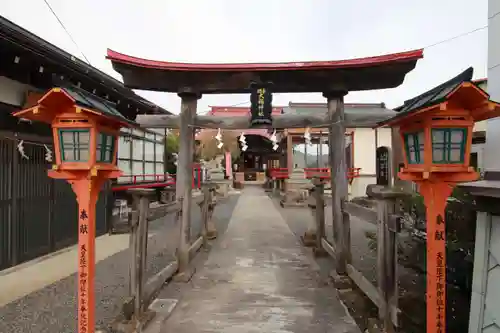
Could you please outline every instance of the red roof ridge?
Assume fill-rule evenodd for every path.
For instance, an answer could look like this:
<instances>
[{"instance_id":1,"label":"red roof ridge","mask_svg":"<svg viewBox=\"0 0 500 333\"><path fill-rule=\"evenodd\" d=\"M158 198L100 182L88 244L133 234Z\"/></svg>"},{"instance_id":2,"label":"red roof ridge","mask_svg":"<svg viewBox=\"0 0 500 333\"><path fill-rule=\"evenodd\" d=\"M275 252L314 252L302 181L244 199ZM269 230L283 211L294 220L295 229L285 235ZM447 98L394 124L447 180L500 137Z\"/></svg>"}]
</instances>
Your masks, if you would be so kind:
<instances>
[{"instance_id":1,"label":"red roof ridge","mask_svg":"<svg viewBox=\"0 0 500 333\"><path fill-rule=\"evenodd\" d=\"M423 49L369 57L331 61L313 61L270 63L222 63L218 64L210 63L187 63L160 61L147 59L131 56L108 49L106 58L112 61L139 67L153 68L165 70L180 71L233 71L237 70L256 71L260 71L264 70L269 71L307 69L326 69L373 66L380 65L385 63L416 60L423 58Z\"/></svg>"}]
</instances>

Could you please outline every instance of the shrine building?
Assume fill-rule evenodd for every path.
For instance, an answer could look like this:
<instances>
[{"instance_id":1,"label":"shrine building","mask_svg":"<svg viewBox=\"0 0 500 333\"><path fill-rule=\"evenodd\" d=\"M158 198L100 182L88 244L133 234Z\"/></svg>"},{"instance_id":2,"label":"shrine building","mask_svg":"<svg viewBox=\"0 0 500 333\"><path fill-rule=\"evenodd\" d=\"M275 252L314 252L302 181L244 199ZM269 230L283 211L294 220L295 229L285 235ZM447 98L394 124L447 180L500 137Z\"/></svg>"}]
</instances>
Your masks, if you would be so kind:
<instances>
[{"instance_id":1,"label":"shrine building","mask_svg":"<svg viewBox=\"0 0 500 333\"><path fill-rule=\"evenodd\" d=\"M306 145L304 137L307 128L295 128L276 132L279 148L273 151L273 143L271 139L272 132L266 129L224 130L235 133L230 136L239 139L243 133L248 148L244 151L240 151L240 156L232 161L231 173L234 179L246 183L263 183L269 170L280 170L282 174L286 171L297 169L304 169L306 177L318 172L325 172L328 167L328 128L313 128L309 129L311 136L311 145ZM349 197L365 196L367 185L377 183L376 168L376 149L386 147L389 153L392 149L392 137L390 128L383 128L360 127L346 129L346 160L349 173ZM290 102L288 106L279 106L273 107L272 115L287 114L297 114L324 113L327 109L326 103L302 103ZM387 111L389 116L394 112L386 108L384 103L345 103L346 111L360 114ZM248 117L250 113L250 107L218 106L212 106L207 115L220 116ZM387 164L388 172L387 179L388 183L393 183L392 161L388 159Z\"/></svg>"}]
</instances>

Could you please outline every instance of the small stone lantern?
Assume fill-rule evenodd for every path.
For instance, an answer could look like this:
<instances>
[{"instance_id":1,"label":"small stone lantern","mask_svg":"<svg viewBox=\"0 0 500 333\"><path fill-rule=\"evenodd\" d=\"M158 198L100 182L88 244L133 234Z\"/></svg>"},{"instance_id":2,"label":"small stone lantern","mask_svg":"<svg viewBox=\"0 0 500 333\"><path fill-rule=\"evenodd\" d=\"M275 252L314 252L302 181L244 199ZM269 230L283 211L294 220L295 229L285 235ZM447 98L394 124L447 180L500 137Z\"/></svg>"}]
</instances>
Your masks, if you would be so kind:
<instances>
[{"instance_id":1,"label":"small stone lantern","mask_svg":"<svg viewBox=\"0 0 500 333\"><path fill-rule=\"evenodd\" d=\"M398 174L400 179L412 181L418 184L418 190L425 199L427 222L427 333L445 332L446 276L446 244L445 211L447 200L457 183L476 180L478 175L470 164L470 155L474 123L500 115L500 104L489 100L488 94L472 82L473 69L469 68L458 76L421 95L407 101L398 109L398 115L379 124L379 126L399 127L400 135L404 149L404 166Z\"/></svg>"},{"instance_id":2,"label":"small stone lantern","mask_svg":"<svg viewBox=\"0 0 500 333\"><path fill-rule=\"evenodd\" d=\"M48 172L49 177L68 181L76 195L78 205L78 333L95 333L95 293L94 288L95 266L95 207L101 189L106 180L119 177L121 173L116 164L118 136L121 127L138 126L123 117L114 107L112 103L108 102L75 87L69 88L53 88L41 98L34 107L13 113L14 116L35 121L39 121L51 124L54 144L55 163Z\"/></svg>"}]
</instances>

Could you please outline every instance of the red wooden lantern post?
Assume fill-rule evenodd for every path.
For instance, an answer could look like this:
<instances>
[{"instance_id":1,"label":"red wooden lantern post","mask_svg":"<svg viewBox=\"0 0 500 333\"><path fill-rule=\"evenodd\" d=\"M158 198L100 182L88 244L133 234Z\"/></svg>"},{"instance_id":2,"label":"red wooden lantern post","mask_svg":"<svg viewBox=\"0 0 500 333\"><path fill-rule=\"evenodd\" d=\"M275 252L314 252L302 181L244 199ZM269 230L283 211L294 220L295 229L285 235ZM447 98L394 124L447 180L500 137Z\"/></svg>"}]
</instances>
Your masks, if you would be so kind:
<instances>
[{"instance_id":1,"label":"red wooden lantern post","mask_svg":"<svg viewBox=\"0 0 500 333\"><path fill-rule=\"evenodd\" d=\"M378 125L399 127L405 157L404 166L399 173L400 179L413 181L418 184L418 189L426 204L427 252L427 333L446 333L446 238L445 209L448 198L457 183L476 180L479 176L470 165L470 153L474 122L483 120L500 115L500 105L489 100L488 94L471 82L473 70L470 68L458 76L427 92L408 101L399 109L398 115Z\"/></svg>"},{"instance_id":2,"label":"red wooden lantern post","mask_svg":"<svg viewBox=\"0 0 500 333\"><path fill-rule=\"evenodd\" d=\"M95 333L95 292L94 288L95 268L95 209L101 188L107 179L120 177L121 172L116 165L116 151L120 127L129 127L133 125L108 103L96 97L76 88L53 88L40 99L37 105L31 108L14 113L14 116L51 124L53 133L55 158L55 163L48 173L49 177L57 179L66 179L72 187L78 202L78 333Z\"/></svg>"}]
</instances>

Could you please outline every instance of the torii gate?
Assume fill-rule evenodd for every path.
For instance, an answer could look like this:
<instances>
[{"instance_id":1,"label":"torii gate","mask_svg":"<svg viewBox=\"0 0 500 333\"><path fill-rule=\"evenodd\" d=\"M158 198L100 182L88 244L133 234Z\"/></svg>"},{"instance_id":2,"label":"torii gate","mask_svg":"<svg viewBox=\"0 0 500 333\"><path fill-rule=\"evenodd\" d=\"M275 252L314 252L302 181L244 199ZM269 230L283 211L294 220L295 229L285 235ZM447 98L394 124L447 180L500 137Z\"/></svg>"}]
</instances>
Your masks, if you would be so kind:
<instances>
[{"instance_id":1,"label":"torii gate","mask_svg":"<svg viewBox=\"0 0 500 333\"><path fill-rule=\"evenodd\" d=\"M135 121L147 128L180 128L180 147L178 157L176 191L176 198L182 198L181 238L179 248L179 278L185 277L189 279L193 273L188 268L189 259L188 255L192 187L190 174L194 145L194 129L200 128L243 130L251 127L250 117L196 116L197 100L204 94L219 94L248 93L252 91L251 84L261 84L272 82L272 91L278 93L301 93L322 92L328 103L328 112L315 115L281 115L272 117L272 125L265 126L278 129L291 128L320 127L329 129L329 160L331 168L331 183L336 185L332 195L332 208L334 236L337 250L336 269L339 274L346 274L346 256L347 250L343 238L337 236L343 234L343 211L348 192L344 151L346 127L373 126L391 116L388 112L367 114L352 114L344 112L344 96L350 91L382 89L397 87L402 83L407 73L414 69L417 61L423 57L423 49L406 52L365 58L336 61L297 62L289 63L213 64L195 64L166 62L143 59L122 54L108 49L106 57L112 61L114 69L120 73L126 86L133 89L150 90L177 93L182 100L180 115L139 115Z\"/></svg>"}]
</instances>

